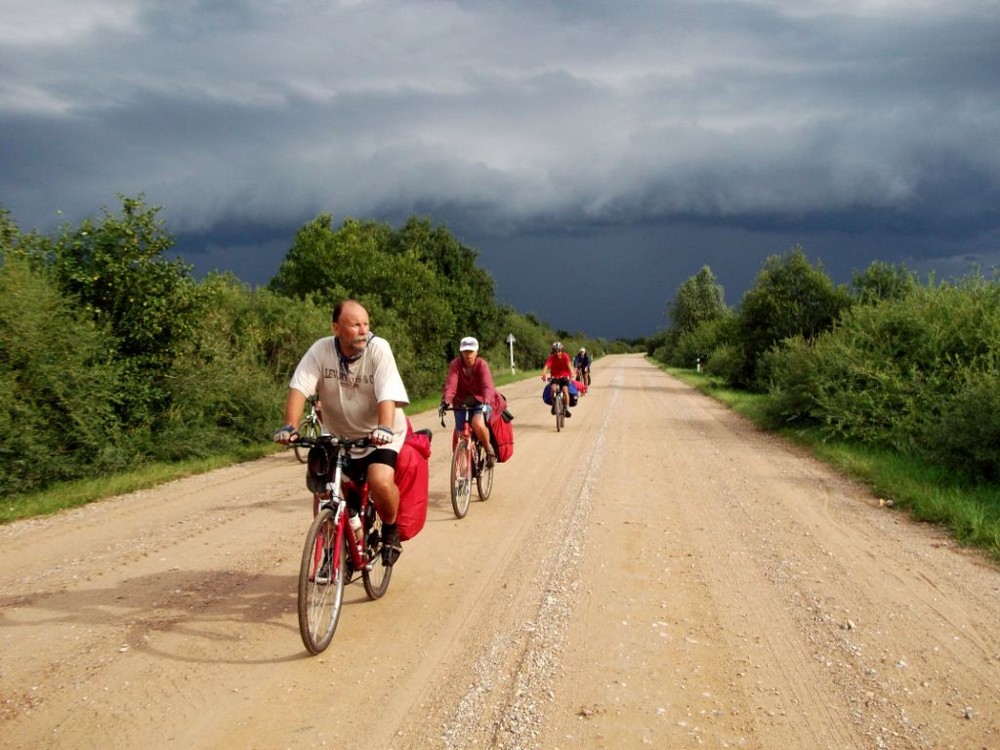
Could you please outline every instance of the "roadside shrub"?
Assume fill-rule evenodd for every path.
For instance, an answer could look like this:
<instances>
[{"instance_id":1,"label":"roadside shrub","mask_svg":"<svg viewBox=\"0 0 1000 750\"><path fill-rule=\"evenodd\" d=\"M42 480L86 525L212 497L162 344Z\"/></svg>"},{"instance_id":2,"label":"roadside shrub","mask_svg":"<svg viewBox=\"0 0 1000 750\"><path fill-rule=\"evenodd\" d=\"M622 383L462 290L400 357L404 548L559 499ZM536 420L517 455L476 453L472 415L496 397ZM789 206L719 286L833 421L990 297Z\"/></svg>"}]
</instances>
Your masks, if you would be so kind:
<instances>
[{"instance_id":1,"label":"roadside shrub","mask_svg":"<svg viewBox=\"0 0 1000 750\"><path fill-rule=\"evenodd\" d=\"M288 374L282 380L271 376L266 360L261 356L260 335L260 325L251 311L254 297L246 287L228 275L212 275L200 286L205 313L189 344L177 353L165 384L169 405L155 422L145 457L151 460L170 461L209 456L243 445L258 443L266 439L281 420ZM304 304L285 300L285 306L301 308Z\"/></svg>"},{"instance_id":2,"label":"roadside shrub","mask_svg":"<svg viewBox=\"0 0 1000 750\"><path fill-rule=\"evenodd\" d=\"M820 423L823 417L817 399L826 375L823 371L823 362L818 351L819 341L811 344L798 336L786 340L783 347L774 347L761 357L760 366L769 383L769 397L764 406L764 413L769 422L775 426L791 423Z\"/></svg>"},{"instance_id":3,"label":"roadside shrub","mask_svg":"<svg viewBox=\"0 0 1000 750\"><path fill-rule=\"evenodd\" d=\"M252 291L243 283L228 275L210 276L202 284L213 287L214 305L226 305L234 311L233 329L230 334L245 349L256 353L258 365L264 367L271 377L287 384L296 365L309 346L317 339L331 334L332 298L328 305L319 305L308 299L293 299L276 294L265 288L259 288Z\"/></svg>"},{"instance_id":4,"label":"roadside shrub","mask_svg":"<svg viewBox=\"0 0 1000 750\"><path fill-rule=\"evenodd\" d=\"M733 385L764 391L768 388L766 373L758 372L758 362L774 345L781 346L783 341L799 334L809 341L824 331L830 330L842 311L850 307L850 298L845 288L835 286L820 264L812 267L801 247L796 246L783 256L771 256L766 260L751 289L747 291L740 304L737 316L740 342L745 358L734 377Z\"/></svg>"},{"instance_id":5,"label":"roadside shrub","mask_svg":"<svg viewBox=\"0 0 1000 750\"><path fill-rule=\"evenodd\" d=\"M740 347L728 342L717 347L709 355L704 370L708 375L722 379L728 384L733 384L736 380L744 362L744 355Z\"/></svg>"},{"instance_id":6,"label":"roadside shrub","mask_svg":"<svg viewBox=\"0 0 1000 750\"><path fill-rule=\"evenodd\" d=\"M716 319L699 323L693 330L682 333L677 339L676 344L670 355L669 363L679 367L694 368L699 357L705 358L724 340L729 322L727 315Z\"/></svg>"},{"instance_id":7,"label":"roadside shrub","mask_svg":"<svg viewBox=\"0 0 1000 750\"><path fill-rule=\"evenodd\" d=\"M955 394L942 405L936 418L925 423L919 437L921 443L927 447L927 452L936 454L942 463L964 474L990 481L1000 480L1000 368L991 372L970 373Z\"/></svg>"},{"instance_id":8,"label":"roadside shrub","mask_svg":"<svg viewBox=\"0 0 1000 750\"><path fill-rule=\"evenodd\" d=\"M20 259L5 257L0 267L0 468L0 495L9 496L25 493L58 481L77 478L117 469L128 459L115 446L119 433L113 406L117 396L119 373L113 362L114 346L111 337L89 320L89 316L62 298L54 283Z\"/></svg>"},{"instance_id":9,"label":"roadside shrub","mask_svg":"<svg viewBox=\"0 0 1000 750\"><path fill-rule=\"evenodd\" d=\"M1000 337L1000 287L977 277L956 286L925 286L899 299L854 307L843 316L835 328L808 343L802 338L790 339L760 359L769 384L768 416L776 423L814 423L831 436L837 436L920 455L938 463L980 478L994 476L998 465L995 409Z\"/></svg>"}]
</instances>

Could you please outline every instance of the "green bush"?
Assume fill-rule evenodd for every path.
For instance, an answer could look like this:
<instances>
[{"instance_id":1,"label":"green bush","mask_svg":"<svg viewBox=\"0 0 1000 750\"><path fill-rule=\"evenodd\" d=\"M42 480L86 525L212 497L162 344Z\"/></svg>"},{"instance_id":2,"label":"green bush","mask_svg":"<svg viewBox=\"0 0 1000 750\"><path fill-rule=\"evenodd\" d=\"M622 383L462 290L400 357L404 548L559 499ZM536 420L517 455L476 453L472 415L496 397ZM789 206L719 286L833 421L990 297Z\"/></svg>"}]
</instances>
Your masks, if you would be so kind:
<instances>
[{"instance_id":1,"label":"green bush","mask_svg":"<svg viewBox=\"0 0 1000 750\"><path fill-rule=\"evenodd\" d=\"M818 424L827 434L912 453L980 478L994 477L998 460L996 396L1000 335L1000 286L977 277L955 286L927 285L900 298L852 307L833 330L807 342L802 338L790 339L760 359L770 385L768 415L776 423L801 421Z\"/></svg>"},{"instance_id":2,"label":"green bush","mask_svg":"<svg viewBox=\"0 0 1000 750\"><path fill-rule=\"evenodd\" d=\"M1000 367L990 372L968 373L965 380L954 394L943 403L935 419L925 421L918 437L925 453L936 455L940 462L966 475L993 481L1000 480Z\"/></svg>"},{"instance_id":3,"label":"green bush","mask_svg":"<svg viewBox=\"0 0 1000 750\"><path fill-rule=\"evenodd\" d=\"M835 285L819 264L811 266L801 247L796 246L783 256L772 256L768 258L750 290L745 294L738 311L738 338L745 358L731 384L763 391L767 389L768 373L758 371L758 362L771 348L795 336L802 336L808 341L831 328L842 312L851 305L847 290Z\"/></svg>"},{"instance_id":4,"label":"green bush","mask_svg":"<svg viewBox=\"0 0 1000 750\"><path fill-rule=\"evenodd\" d=\"M707 374L721 379L727 383L733 383L738 373L742 367L746 356L738 346L730 343L723 343L715 348L709 355L704 370Z\"/></svg>"},{"instance_id":5,"label":"green bush","mask_svg":"<svg viewBox=\"0 0 1000 750\"><path fill-rule=\"evenodd\" d=\"M126 460L115 447L120 433L113 405L117 401L120 373L114 363L114 341L85 314L62 297L57 287L42 273L31 269L25 261L7 256L0 268L0 468L0 494L9 496L30 491L55 481L71 479L98 471L117 470Z\"/></svg>"},{"instance_id":6,"label":"green bush","mask_svg":"<svg viewBox=\"0 0 1000 750\"><path fill-rule=\"evenodd\" d=\"M678 367L695 368L699 358L707 359L707 355L725 341L731 324L731 316L725 315L712 320L700 323L692 330L680 334L668 360L669 364Z\"/></svg>"},{"instance_id":7,"label":"green bush","mask_svg":"<svg viewBox=\"0 0 1000 750\"><path fill-rule=\"evenodd\" d=\"M520 370L540 367L556 334L531 314L522 316L494 301L492 278L474 263L477 254L425 219L412 219L398 232L383 223L349 220L335 231L329 216L321 216L298 231L277 277L268 288L252 290L230 274L212 274L200 282L191 277L189 267L164 255L173 244L153 209L136 199L122 198L122 213L59 228L55 236L23 235L0 206L0 492L10 498L66 480L99 477L146 462L169 462L213 456L246 455L245 447L262 444L280 422L290 377L300 359L315 340L331 335L330 314L336 300L353 296L367 306L374 332L389 340L412 401L439 392L450 357L455 355L460 335L476 335L496 371L507 361L506 333L516 335L515 355ZM559 332L567 346L594 345L584 336Z\"/></svg>"}]
</instances>

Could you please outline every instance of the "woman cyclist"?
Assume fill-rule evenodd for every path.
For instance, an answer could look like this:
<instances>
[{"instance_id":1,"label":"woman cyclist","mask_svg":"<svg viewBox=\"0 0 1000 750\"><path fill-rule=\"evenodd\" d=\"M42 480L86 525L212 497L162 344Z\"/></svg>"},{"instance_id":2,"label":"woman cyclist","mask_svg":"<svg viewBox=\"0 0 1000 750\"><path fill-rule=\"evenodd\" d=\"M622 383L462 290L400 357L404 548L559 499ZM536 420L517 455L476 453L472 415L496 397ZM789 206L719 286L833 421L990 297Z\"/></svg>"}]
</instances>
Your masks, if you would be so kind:
<instances>
[{"instance_id":1,"label":"woman cyclist","mask_svg":"<svg viewBox=\"0 0 1000 750\"><path fill-rule=\"evenodd\" d=\"M489 403L495 399L495 390L491 371L486 361L478 356L479 345L476 338L469 336L461 339L459 356L452 360L444 383L441 404L441 412L450 407L470 407L472 432L487 451L487 460L490 466L495 462L496 456L491 443L486 420L490 410ZM460 431L464 428L466 413L464 409L459 408L455 409L455 430Z\"/></svg>"}]
</instances>

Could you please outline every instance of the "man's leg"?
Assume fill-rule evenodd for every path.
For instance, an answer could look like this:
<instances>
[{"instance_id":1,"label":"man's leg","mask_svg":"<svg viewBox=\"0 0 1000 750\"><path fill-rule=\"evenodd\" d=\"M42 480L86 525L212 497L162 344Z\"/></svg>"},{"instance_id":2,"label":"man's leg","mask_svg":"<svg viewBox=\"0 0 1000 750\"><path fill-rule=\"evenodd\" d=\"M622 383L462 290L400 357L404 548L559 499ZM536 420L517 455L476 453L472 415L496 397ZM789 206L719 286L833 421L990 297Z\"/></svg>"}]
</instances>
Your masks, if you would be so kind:
<instances>
[{"instance_id":1,"label":"man's leg","mask_svg":"<svg viewBox=\"0 0 1000 750\"><path fill-rule=\"evenodd\" d=\"M377 511L384 524L395 524L399 502L399 491L394 479L395 475L395 469L385 464L374 463L369 466L367 477L370 495L374 502Z\"/></svg>"},{"instance_id":2,"label":"man's leg","mask_svg":"<svg viewBox=\"0 0 1000 750\"><path fill-rule=\"evenodd\" d=\"M368 469L368 479L369 493L383 524L382 529L382 555L383 563L388 566L393 565L401 553L402 549L396 522L399 503L399 490L394 481L395 469L385 464L372 463Z\"/></svg>"}]
</instances>

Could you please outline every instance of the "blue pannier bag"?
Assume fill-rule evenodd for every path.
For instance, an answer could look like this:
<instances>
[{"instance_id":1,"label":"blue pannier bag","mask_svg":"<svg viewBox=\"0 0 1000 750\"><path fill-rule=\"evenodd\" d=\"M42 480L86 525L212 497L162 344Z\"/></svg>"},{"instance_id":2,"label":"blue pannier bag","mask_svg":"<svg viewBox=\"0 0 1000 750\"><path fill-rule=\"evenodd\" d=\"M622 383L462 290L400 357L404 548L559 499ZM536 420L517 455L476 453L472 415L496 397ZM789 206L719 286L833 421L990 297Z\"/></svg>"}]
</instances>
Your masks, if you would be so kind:
<instances>
[{"instance_id":1,"label":"blue pannier bag","mask_svg":"<svg viewBox=\"0 0 1000 750\"><path fill-rule=\"evenodd\" d=\"M579 393L578 389L572 378L569 382L568 386L570 397L570 402L569 406L575 407L577 404ZM552 402L551 395L551 383L547 382L544 387L542 395L542 399L546 405L551 406Z\"/></svg>"}]
</instances>

